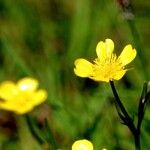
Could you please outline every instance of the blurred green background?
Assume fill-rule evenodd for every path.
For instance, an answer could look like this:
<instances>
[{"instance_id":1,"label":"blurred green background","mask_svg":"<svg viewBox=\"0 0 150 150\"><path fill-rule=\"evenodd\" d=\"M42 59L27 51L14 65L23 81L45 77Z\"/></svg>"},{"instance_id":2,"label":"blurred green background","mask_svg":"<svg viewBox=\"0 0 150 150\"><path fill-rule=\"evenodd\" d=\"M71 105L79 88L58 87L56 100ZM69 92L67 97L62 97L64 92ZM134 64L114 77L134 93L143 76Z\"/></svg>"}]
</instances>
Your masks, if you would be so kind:
<instances>
[{"instance_id":1,"label":"blurred green background","mask_svg":"<svg viewBox=\"0 0 150 150\"><path fill-rule=\"evenodd\" d=\"M113 103L113 96L108 83L98 83L87 79L83 79L75 76L73 71L74 65L74 60L81 57L90 60L96 57L95 48L98 42L107 38L111 38L115 43L115 50L118 55L121 52L124 46L130 43L136 48L138 52L135 60L130 66L132 69L124 76L122 80L115 82L117 88L121 98L131 116L136 119L138 102L144 81L150 79L150 59L150 47L149 43L150 31L150 1L136 0L132 1L133 10L128 4L128 0L66 0L0 0L0 81L7 80L11 80L15 81L26 76L30 76L39 80L41 87L48 91L48 98L46 103L37 108L28 115L35 117L41 128L44 118L48 117L50 127L55 138L59 148L65 150L70 150L73 142L78 139L86 138L92 141L96 150L100 150L105 147L109 150L130 150L134 149L134 144L132 136L127 127L121 124ZM0 111L0 150L41 150L46 148L38 143L30 133L27 124L23 121L20 123L21 129L17 126L17 119L21 116L15 116L11 112ZM148 105L142 128L142 144L143 150L150 150L150 108ZM118 4L125 1L126 8Z\"/></svg>"}]
</instances>

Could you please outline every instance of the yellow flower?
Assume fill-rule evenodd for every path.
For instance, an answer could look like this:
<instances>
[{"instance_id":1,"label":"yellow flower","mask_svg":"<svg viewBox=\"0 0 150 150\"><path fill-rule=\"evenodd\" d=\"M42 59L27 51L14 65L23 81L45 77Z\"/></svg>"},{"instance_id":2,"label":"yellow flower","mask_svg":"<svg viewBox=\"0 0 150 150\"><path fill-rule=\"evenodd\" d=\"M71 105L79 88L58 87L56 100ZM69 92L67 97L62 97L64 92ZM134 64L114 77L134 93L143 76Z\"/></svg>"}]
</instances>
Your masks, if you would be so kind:
<instances>
[{"instance_id":1,"label":"yellow flower","mask_svg":"<svg viewBox=\"0 0 150 150\"><path fill-rule=\"evenodd\" d=\"M9 110L7 111L12 111L18 114L22 114L26 113L30 111L36 106L40 104L45 101L47 97L47 93L45 90L41 89L38 90L38 84L39 84L37 80L29 77L25 77L17 82L18 83L15 83L11 81L5 81L0 84L0 109Z\"/></svg>"},{"instance_id":2,"label":"yellow flower","mask_svg":"<svg viewBox=\"0 0 150 150\"><path fill-rule=\"evenodd\" d=\"M85 139L81 140L78 140L74 142L72 146L72 150L93 150L93 144L89 141Z\"/></svg>"},{"instance_id":3,"label":"yellow flower","mask_svg":"<svg viewBox=\"0 0 150 150\"><path fill-rule=\"evenodd\" d=\"M126 45L118 58L116 55L116 54L113 53L114 47L114 42L110 39L106 39L105 42L101 41L98 43L96 49L97 57L92 64L91 62L90 62L85 59L80 58L75 61L75 66L74 71L77 76L83 77L87 77L96 81L101 81L108 82L112 80L118 80L122 78L126 72L128 70L124 67L128 64L135 58L136 54L136 50L134 49L133 49L131 45Z\"/></svg>"}]
</instances>

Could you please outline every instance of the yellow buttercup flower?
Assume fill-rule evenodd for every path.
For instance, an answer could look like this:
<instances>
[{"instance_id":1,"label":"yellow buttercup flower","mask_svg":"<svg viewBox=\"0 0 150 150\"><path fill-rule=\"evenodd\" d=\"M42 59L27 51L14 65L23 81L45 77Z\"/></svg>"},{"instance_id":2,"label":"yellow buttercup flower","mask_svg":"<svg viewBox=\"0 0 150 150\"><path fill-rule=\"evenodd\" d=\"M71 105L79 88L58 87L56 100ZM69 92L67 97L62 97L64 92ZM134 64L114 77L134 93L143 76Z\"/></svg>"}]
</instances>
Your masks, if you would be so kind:
<instances>
[{"instance_id":1,"label":"yellow buttercup flower","mask_svg":"<svg viewBox=\"0 0 150 150\"><path fill-rule=\"evenodd\" d=\"M41 89L37 89L39 84L37 80L29 77L25 77L17 82L18 83L15 83L11 81L5 81L0 84L0 109L9 110L7 111L12 111L18 114L22 114L26 113L30 111L36 106L40 104L45 101L47 97L47 93L45 90Z\"/></svg>"},{"instance_id":2,"label":"yellow buttercup flower","mask_svg":"<svg viewBox=\"0 0 150 150\"><path fill-rule=\"evenodd\" d=\"M128 70L124 67L128 64L135 58L136 54L136 50L132 48L132 47L130 44L125 46L119 57L115 56L117 55L113 53L114 47L114 42L110 39L106 39L105 42L101 41L98 43L96 49L97 57L92 64L91 62L90 62L85 59L81 58L77 59L75 62L75 66L74 71L77 76L83 77L87 77L96 81L101 81L108 82L114 80L118 80L122 78L126 72Z\"/></svg>"},{"instance_id":3,"label":"yellow buttercup flower","mask_svg":"<svg viewBox=\"0 0 150 150\"><path fill-rule=\"evenodd\" d=\"M93 150L93 144L89 141L85 139L81 140L78 140L74 142L72 146L72 150Z\"/></svg>"}]
</instances>

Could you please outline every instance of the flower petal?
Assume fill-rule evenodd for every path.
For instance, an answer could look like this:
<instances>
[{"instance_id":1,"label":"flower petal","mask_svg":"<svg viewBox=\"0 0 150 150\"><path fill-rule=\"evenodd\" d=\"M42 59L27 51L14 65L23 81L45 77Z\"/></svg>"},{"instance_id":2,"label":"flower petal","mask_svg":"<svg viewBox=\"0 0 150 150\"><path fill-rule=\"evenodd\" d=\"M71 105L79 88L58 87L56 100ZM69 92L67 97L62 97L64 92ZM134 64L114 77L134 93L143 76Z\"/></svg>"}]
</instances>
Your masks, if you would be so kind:
<instances>
[{"instance_id":1,"label":"flower petal","mask_svg":"<svg viewBox=\"0 0 150 150\"><path fill-rule=\"evenodd\" d=\"M91 63L88 61L84 59L77 59L74 64L75 64L75 66L74 71L77 76L84 77L89 77L92 73L93 72L92 63Z\"/></svg>"},{"instance_id":2,"label":"flower petal","mask_svg":"<svg viewBox=\"0 0 150 150\"><path fill-rule=\"evenodd\" d=\"M17 94L18 94L17 88L15 84L11 81L5 81L1 83L0 88L0 99L5 100L5 101L8 100L12 99L12 97L13 97Z\"/></svg>"},{"instance_id":3,"label":"flower petal","mask_svg":"<svg viewBox=\"0 0 150 150\"><path fill-rule=\"evenodd\" d=\"M24 78L20 80L19 80L17 84L19 89L24 91L24 90L32 92L33 91L35 91L38 86L38 81L35 79L27 77Z\"/></svg>"},{"instance_id":4,"label":"flower petal","mask_svg":"<svg viewBox=\"0 0 150 150\"><path fill-rule=\"evenodd\" d=\"M47 96L47 92L44 90L43 89L37 90L38 85L38 81L37 80L32 78L27 77L18 81L16 85L13 81L6 81L1 83L0 86L0 109L9 110L7 111L12 111L18 114L22 114L26 113L30 111L36 106L40 104L46 100Z\"/></svg>"},{"instance_id":5,"label":"flower petal","mask_svg":"<svg viewBox=\"0 0 150 150\"><path fill-rule=\"evenodd\" d=\"M106 57L106 52L105 43L102 41L101 41L97 44L96 48L96 52L99 59L100 57L100 60L104 60Z\"/></svg>"},{"instance_id":6,"label":"flower petal","mask_svg":"<svg viewBox=\"0 0 150 150\"><path fill-rule=\"evenodd\" d=\"M110 56L112 53L114 49L114 42L110 39L106 39L105 41L107 53L107 56Z\"/></svg>"},{"instance_id":7,"label":"flower petal","mask_svg":"<svg viewBox=\"0 0 150 150\"><path fill-rule=\"evenodd\" d=\"M91 79L98 82L102 81L105 82L109 82L109 78L108 77L106 78L107 77L97 75L97 76L90 77L90 79Z\"/></svg>"},{"instance_id":8,"label":"flower petal","mask_svg":"<svg viewBox=\"0 0 150 150\"><path fill-rule=\"evenodd\" d=\"M112 78L115 80L119 80L123 77L127 70L123 70L116 72L116 75Z\"/></svg>"},{"instance_id":9,"label":"flower petal","mask_svg":"<svg viewBox=\"0 0 150 150\"><path fill-rule=\"evenodd\" d=\"M5 101L0 101L0 109L2 109L10 111L14 111L15 110L14 107L14 102L13 104L10 100L9 102L7 101L3 102ZM15 104L16 104L16 103L15 102ZM16 105L15 106L16 108Z\"/></svg>"},{"instance_id":10,"label":"flower petal","mask_svg":"<svg viewBox=\"0 0 150 150\"><path fill-rule=\"evenodd\" d=\"M89 141L85 139L81 140L79 140L74 142L72 146L72 150L93 150L93 144Z\"/></svg>"},{"instance_id":11,"label":"flower petal","mask_svg":"<svg viewBox=\"0 0 150 150\"><path fill-rule=\"evenodd\" d=\"M96 51L98 58L100 58L101 61L105 60L106 58L110 58L112 53L114 49L114 42L110 39L106 39L105 42L101 41L97 44Z\"/></svg>"},{"instance_id":12,"label":"flower petal","mask_svg":"<svg viewBox=\"0 0 150 150\"><path fill-rule=\"evenodd\" d=\"M33 101L33 105L36 106L44 102L46 99L48 95L46 91L46 90L41 89L39 90L33 94L32 101Z\"/></svg>"},{"instance_id":13,"label":"flower petal","mask_svg":"<svg viewBox=\"0 0 150 150\"><path fill-rule=\"evenodd\" d=\"M136 54L136 50L131 47L133 46L130 45L129 45L125 46L125 47L118 58L121 62L123 66L127 65L129 63L135 58Z\"/></svg>"}]
</instances>

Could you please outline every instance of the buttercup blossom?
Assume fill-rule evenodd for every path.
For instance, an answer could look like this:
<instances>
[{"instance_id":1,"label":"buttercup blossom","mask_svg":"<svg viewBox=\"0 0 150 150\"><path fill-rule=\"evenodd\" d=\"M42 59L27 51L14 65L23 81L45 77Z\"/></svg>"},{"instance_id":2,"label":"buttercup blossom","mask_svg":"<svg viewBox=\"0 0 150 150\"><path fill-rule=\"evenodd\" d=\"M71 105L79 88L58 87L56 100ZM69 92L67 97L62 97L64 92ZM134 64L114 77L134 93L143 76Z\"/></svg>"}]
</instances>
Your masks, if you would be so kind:
<instances>
[{"instance_id":1,"label":"buttercup blossom","mask_svg":"<svg viewBox=\"0 0 150 150\"><path fill-rule=\"evenodd\" d=\"M72 150L93 150L93 144L89 141L85 139L81 140L78 140L74 142L72 146Z\"/></svg>"},{"instance_id":2,"label":"buttercup blossom","mask_svg":"<svg viewBox=\"0 0 150 150\"><path fill-rule=\"evenodd\" d=\"M37 80L29 77L25 77L17 82L18 83L15 83L11 81L5 81L0 84L0 109L9 110L7 111L12 111L18 114L22 114L26 113L30 111L36 106L40 104L45 101L47 97L47 93L45 90L41 89L37 89L39 84Z\"/></svg>"},{"instance_id":3,"label":"buttercup blossom","mask_svg":"<svg viewBox=\"0 0 150 150\"><path fill-rule=\"evenodd\" d=\"M135 58L136 54L136 50L132 48L132 47L130 44L125 46L118 58L114 52L113 54L114 46L114 42L110 39L106 39L105 42L101 41L98 43L96 49L97 57L92 64L91 62L90 62L85 59L81 58L77 59L75 62L75 66L74 71L77 76L82 77L87 77L96 81L101 81L108 82L114 80L118 80L122 78L128 69L127 69L124 67L128 64Z\"/></svg>"}]
</instances>

